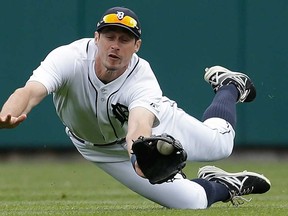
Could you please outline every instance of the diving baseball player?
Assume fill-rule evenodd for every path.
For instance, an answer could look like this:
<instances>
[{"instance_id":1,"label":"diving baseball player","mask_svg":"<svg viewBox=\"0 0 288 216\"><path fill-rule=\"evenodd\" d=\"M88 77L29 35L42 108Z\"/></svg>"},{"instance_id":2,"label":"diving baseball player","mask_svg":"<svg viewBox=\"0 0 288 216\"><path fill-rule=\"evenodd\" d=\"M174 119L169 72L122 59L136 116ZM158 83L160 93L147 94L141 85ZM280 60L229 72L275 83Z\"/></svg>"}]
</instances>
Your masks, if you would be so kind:
<instances>
[{"instance_id":1,"label":"diving baseball player","mask_svg":"<svg viewBox=\"0 0 288 216\"><path fill-rule=\"evenodd\" d=\"M247 194L264 193L270 189L270 183L268 179L261 175L251 172L243 172L232 174L215 167L204 167L199 170L198 178L190 180L180 173L176 174L171 181L151 184L145 176L146 166L137 162L137 158L142 157L141 152L136 154L132 151L133 143L140 138L150 137L154 135L167 134L180 142L189 161L212 161L228 157L232 152L235 133L236 119L236 102L252 102L256 95L255 87L247 75L218 66L207 68L204 79L211 85L215 92L215 96L212 102L203 115L203 121L197 120L178 107L176 102L162 95L162 91L154 74L148 62L138 56L137 53L141 46L141 29L139 20L135 13L127 8L115 7L107 10L98 23L94 38L87 38L78 40L70 44L59 47L49 53L38 68L34 70L32 75L24 87L18 89L11 95L2 108L0 115L0 128L14 128L26 119L28 113L48 95L52 94L57 114L65 126L67 135L83 157L94 163L117 180L135 192L161 205L169 208L192 209L204 209L219 201L230 201L235 204L235 199Z\"/></svg>"}]
</instances>

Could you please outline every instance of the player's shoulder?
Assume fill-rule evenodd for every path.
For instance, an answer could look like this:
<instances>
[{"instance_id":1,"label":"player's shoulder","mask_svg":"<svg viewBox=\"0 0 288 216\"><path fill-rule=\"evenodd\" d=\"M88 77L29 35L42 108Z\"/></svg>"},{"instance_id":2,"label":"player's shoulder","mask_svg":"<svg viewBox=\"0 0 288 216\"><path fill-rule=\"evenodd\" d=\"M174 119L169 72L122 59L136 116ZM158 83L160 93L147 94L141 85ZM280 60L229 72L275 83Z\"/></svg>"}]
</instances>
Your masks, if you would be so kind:
<instances>
[{"instance_id":1,"label":"player's shoulder","mask_svg":"<svg viewBox=\"0 0 288 216\"><path fill-rule=\"evenodd\" d=\"M129 73L132 72L130 77L130 74L129 77L132 83L140 82L138 83L144 83L144 80L156 80L155 74L150 65L149 62L135 54L133 54L129 67L130 67Z\"/></svg>"},{"instance_id":2,"label":"player's shoulder","mask_svg":"<svg viewBox=\"0 0 288 216\"><path fill-rule=\"evenodd\" d=\"M93 38L82 38L84 39L79 39L68 44L63 45L58 47L51 52L52 53L56 55L58 54L59 55L66 56L64 57L69 58L69 56L73 58L86 58L88 54L89 46L93 45Z\"/></svg>"},{"instance_id":3,"label":"player's shoulder","mask_svg":"<svg viewBox=\"0 0 288 216\"><path fill-rule=\"evenodd\" d=\"M81 38L83 39L79 39L74 41L67 45L69 47L74 48L78 48L82 50L84 49L85 53L89 47L89 45L94 44L93 41L95 39L91 38Z\"/></svg>"},{"instance_id":4,"label":"player's shoulder","mask_svg":"<svg viewBox=\"0 0 288 216\"><path fill-rule=\"evenodd\" d=\"M146 60L145 59L140 57L135 53L134 53L131 60L132 65L136 65L136 68L141 69L143 72L143 69L151 69L150 63Z\"/></svg>"}]
</instances>

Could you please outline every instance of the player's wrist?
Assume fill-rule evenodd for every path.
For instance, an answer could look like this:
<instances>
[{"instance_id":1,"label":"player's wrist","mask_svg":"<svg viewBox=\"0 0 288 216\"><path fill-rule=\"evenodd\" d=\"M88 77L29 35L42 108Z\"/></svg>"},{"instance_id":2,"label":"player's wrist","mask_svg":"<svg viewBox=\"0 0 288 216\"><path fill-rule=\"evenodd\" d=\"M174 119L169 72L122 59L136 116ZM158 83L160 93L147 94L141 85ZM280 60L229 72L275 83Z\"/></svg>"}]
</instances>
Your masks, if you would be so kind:
<instances>
[{"instance_id":1,"label":"player's wrist","mask_svg":"<svg viewBox=\"0 0 288 216\"><path fill-rule=\"evenodd\" d=\"M130 161L134 169L135 170L136 170L135 165L137 158L136 160L136 155L135 154L131 154Z\"/></svg>"}]
</instances>

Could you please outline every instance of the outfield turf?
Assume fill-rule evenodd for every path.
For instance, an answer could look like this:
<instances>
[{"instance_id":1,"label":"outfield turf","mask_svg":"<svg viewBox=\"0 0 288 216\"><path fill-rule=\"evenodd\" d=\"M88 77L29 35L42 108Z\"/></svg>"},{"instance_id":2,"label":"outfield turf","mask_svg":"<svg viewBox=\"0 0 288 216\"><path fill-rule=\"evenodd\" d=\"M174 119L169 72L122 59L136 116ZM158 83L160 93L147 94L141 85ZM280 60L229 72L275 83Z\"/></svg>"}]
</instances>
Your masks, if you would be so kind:
<instances>
[{"instance_id":1,"label":"outfield turf","mask_svg":"<svg viewBox=\"0 0 288 216\"><path fill-rule=\"evenodd\" d=\"M42 159L16 160L1 161L0 164L1 175L0 180L0 215L19 215L23 216L44 215L143 215L155 216L170 215L176 216L181 215L203 215L216 216L233 215L287 215L288 207L288 174L287 170L288 164L288 160L264 159L230 158L215 163L197 163L189 164L184 170L190 178L195 177L199 167L209 164L218 166L232 172L237 172L245 169L265 174L272 182L271 190L267 194L246 196L248 198L252 198L252 201L238 207L231 206L227 203L218 203L206 210L177 210L167 209L141 197L126 188L104 173L93 164L77 156L75 160Z\"/></svg>"}]
</instances>

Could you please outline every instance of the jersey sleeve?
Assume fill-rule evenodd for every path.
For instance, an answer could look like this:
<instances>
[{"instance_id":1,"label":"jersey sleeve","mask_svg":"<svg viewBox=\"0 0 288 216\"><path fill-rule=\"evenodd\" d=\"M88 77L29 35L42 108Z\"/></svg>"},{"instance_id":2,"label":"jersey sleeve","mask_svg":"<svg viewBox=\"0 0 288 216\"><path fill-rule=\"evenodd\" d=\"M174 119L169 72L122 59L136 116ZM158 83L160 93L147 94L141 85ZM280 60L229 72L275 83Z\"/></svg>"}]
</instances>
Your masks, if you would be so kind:
<instances>
[{"instance_id":1,"label":"jersey sleeve","mask_svg":"<svg viewBox=\"0 0 288 216\"><path fill-rule=\"evenodd\" d=\"M45 59L41 62L40 66L33 71L33 73L27 82L32 81L37 81L41 83L47 88L48 94L52 93L56 91L68 80L70 76L73 76L74 69L74 65L75 58L73 54L73 50L72 50L67 46L62 46L57 48L49 53Z\"/></svg>"},{"instance_id":2,"label":"jersey sleeve","mask_svg":"<svg viewBox=\"0 0 288 216\"><path fill-rule=\"evenodd\" d=\"M155 116L156 117L153 126L154 127L158 126L160 122L159 120L160 104L162 96L162 92L158 82L148 62L141 60L141 61L138 67L139 72L135 75L131 81L133 84L129 90L129 94L128 92L130 102L131 102L128 108L130 110L136 107L143 107L147 109L152 112Z\"/></svg>"}]
</instances>

